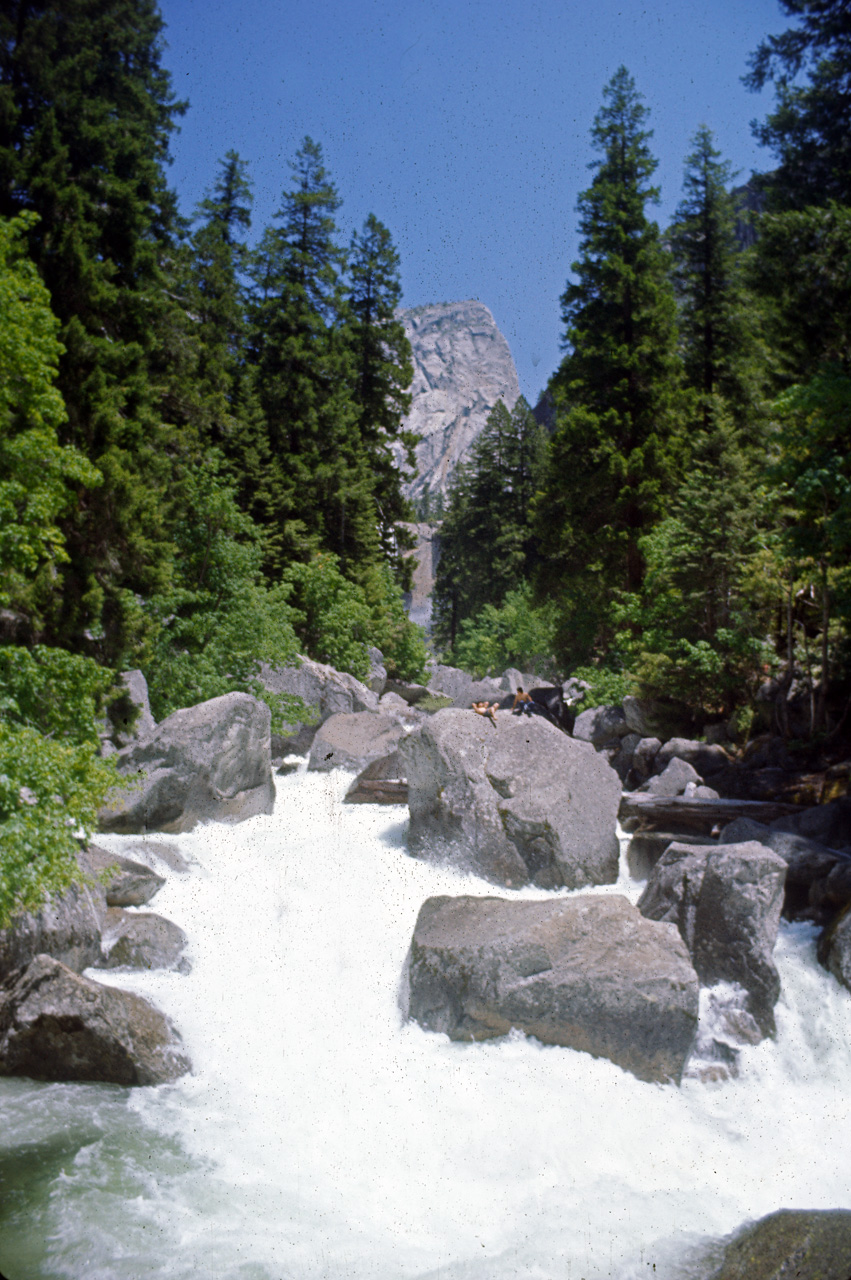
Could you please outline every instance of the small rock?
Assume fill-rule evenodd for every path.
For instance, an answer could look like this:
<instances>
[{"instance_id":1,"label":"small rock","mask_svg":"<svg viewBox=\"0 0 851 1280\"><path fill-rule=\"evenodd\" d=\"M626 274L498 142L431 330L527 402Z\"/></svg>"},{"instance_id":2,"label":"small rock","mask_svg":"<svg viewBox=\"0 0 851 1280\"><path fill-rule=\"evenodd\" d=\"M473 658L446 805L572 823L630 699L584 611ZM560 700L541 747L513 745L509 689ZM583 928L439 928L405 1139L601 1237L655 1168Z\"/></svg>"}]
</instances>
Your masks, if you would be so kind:
<instances>
[{"instance_id":1,"label":"small rock","mask_svg":"<svg viewBox=\"0 0 851 1280\"><path fill-rule=\"evenodd\" d=\"M622 708L618 706L598 706L581 712L576 718L572 734L577 740L590 742L597 748L612 739L623 737L631 731Z\"/></svg>"},{"instance_id":2,"label":"small rock","mask_svg":"<svg viewBox=\"0 0 851 1280\"><path fill-rule=\"evenodd\" d=\"M336 768L359 771L372 761L386 756L396 749L404 731L395 718L371 712L333 715L318 730L311 749L308 769L314 771L329 771Z\"/></svg>"},{"instance_id":3,"label":"small rock","mask_svg":"<svg viewBox=\"0 0 851 1280\"><path fill-rule=\"evenodd\" d=\"M165 883L164 879L146 866L120 855L112 854L94 845L89 845L80 858L81 864L91 875L100 877L104 872L110 872L110 880L105 884L106 906L113 907L143 906L150 901Z\"/></svg>"},{"instance_id":4,"label":"small rock","mask_svg":"<svg viewBox=\"0 0 851 1280\"><path fill-rule=\"evenodd\" d=\"M684 760L674 757L669 762L662 772L650 778L638 788L639 791L659 796L676 796L682 794L690 782L697 786L701 784L702 780L693 767Z\"/></svg>"},{"instance_id":5,"label":"small rock","mask_svg":"<svg viewBox=\"0 0 851 1280\"><path fill-rule=\"evenodd\" d=\"M103 958L98 966L103 968L162 969L176 969L181 972L189 972L191 966L183 955L188 940L185 932L172 922L154 913L129 912L119 908L110 908L106 914L102 936Z\"/></svg>"}]
</instances>

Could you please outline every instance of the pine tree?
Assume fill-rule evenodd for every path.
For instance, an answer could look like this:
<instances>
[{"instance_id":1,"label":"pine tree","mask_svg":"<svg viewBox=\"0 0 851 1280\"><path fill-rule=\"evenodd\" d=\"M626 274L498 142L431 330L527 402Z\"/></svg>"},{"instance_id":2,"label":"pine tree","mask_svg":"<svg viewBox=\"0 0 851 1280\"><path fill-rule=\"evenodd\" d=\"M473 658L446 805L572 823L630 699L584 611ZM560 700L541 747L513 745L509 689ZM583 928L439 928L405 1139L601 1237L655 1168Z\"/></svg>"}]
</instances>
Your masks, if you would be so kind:
<instances>
[{"instance_id":1,"label":"pine tree","mask_svg":"<svg viewBox=\"0 0 851 1280\"><path fill-rule=\"evenodd\" d=\"M257 393L265 419L271 457L268 572L276 572L293 557L303 558L319 548L338 554L344 567L378 557L378 537L371 494L372 482L367 456L359 443L356 408L352 398L353 362L346 326L347 310L342 281L343 256L336 243L334 215L341 201L324 167L320 146L306 137L291 166L296 184L284 194L277 228L268 229L253 260L254 299L251 326Z\"/></svg>"},{"instance_id":2,"label":"pine tree","mask_svg":"<svg viewBox=\"0 0 851 1280\"><path fill-rule=\"evenodd\" d=\"M40 214L29 233L29 249L48 288L64 348L58 383L68 414L59 439L80 449L104 476L100 488L82 491L63 527L71 562L63 567L62 607L48 631L53 639L89 649L106 660L122 661L132 646L139 618L136 596L150 593L167 579L171 554L166 507L175 454L185 447L172 425L182 426L173 370L166 372L185 321L166 288L164 258L171 254L176 208L163 174L170 134L183 107L172 98L168 75L160 63L162 22L153 0L116 0L108 5L84 0L14 0L0 10L0 214L9 216L28 209Z\"/></svg>"},{"instance_id":3,"label":"pine tree","mask_svg":"<svg viewBox=\"0 0 851 1280\"><path fill-rule=\"evenodd\" d=\"M743 81L752 90L761 90L769 80L774 82L777 106L764 123L753 122L752 129L761 144L773 149L779 160L779 168L765 181L774 209L797 209L826 204L832 200L851 205L851 102L848 85L851 74L851 12L847 0L780 0L783 11L799 23L778 36L767 36L750 59L750 71ZM806 68L809 82L801 85L799 76Z\"/></svg>"},{"instance_id":4,"label":"pine tree","mask_svg":"<svg viewBox=\"0 0 851 1280\"><path fill-rule=\"evenodd\" d=\"M197 215L201 221L191 238L191 271L188 289L190 309L196 321L199 346L198 376L208 407L207 438L228 457L238 458L242 451L239 426L235 411L240 376L244 365L245 327L245 303L240 278L247 256L247 247L241 236L250 228L252 193L245 162L231 149L219 164L219 174L212 189L199 205Z\"/></svg>"},{"instance_id":5,"label":"pine tree","mask_svg":"<svg viewBox=\"0 0 851 1280\"><path fill-rule=\"evenodd\" d=\"M403 420L411 404L409 389L413 375L410 346L403 324L395 317L401 296L398 255L387 228L371 213L361 233L353 236L349 256L349 329L355 369L354 398L358 413L357 427L361 443L369 458L382 553L398 574L411 562L402 559L401 552L413 545L413 539L398 528L401 522L413 520L413 510L402 492L402 476L399 464L412 470L415 466L414 449L420 437L403 429Z\"/></svg>"},{"instance_id":6,"label":"pine tree","mask_svg":"<svg viewBox=\"0 0 851 1280\"><path fill-rule=\"evenodd\" d=\"M509 592L531 575L537 551L530 523L531 501L542 476L545 447L544 433L522 396L510 412L500 400L488 417L485 428L473 443L468 461L456 470L440 532L441 550L434 591L435 638L438 644L449 650L454 647L461 624L488 605L500 606Z\"/></svg>"},{"instance_id":7,"label":"pine tree","mask_svg":"<svg viewBox=\"0 0 851 1280\"><path fill-rule=\"evenodd\" d=\"M760 344L760 316L744 285L742 259L736 236L736 205L728 189L732 178L731 167L714 147L712 132L702 125L692 140L693 149L686 159L683 196L670 231L686 383L698 397L699 419L704 430L708 430L714 406L721 402L739 426L753 434L759 412L765 357Z\"/></svg>"},{"instance_id":8,"label":"pine tree","mask_svg":"<svg viewBox=\"0 0 851 1280\"><path fill-rule=\"evenodd\" d=\"M648 219L645 206L659 198L651 179L657 165L648 147L647 112L628 72L621 66L604 90L604 102L592 129L593 146L599 153L591 186L579 196L581 254L562 299L565 357L551 384L558 415L544 491L537 505L537 525L546 559L538 578L543 594L557 593L564 603L565 657L586 655L603 634L613 591L639 589L645 569L638 541L658 517L670 481L682 406L673 292L669 277L669 263L656 223Z\"/></svg>"}]
</instances>

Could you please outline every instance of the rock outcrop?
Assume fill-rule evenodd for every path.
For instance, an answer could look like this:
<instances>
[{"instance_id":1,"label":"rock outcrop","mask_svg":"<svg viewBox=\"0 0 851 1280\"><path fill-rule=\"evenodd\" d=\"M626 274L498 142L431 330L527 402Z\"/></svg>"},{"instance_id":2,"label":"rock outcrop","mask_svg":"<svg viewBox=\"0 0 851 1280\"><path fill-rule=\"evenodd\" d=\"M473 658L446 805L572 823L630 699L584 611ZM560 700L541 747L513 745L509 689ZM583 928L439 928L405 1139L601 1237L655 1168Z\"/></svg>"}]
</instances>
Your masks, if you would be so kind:
<instances>
[{"instance_id":1,"label":"rock outcrop","mask_svg":"<svg viewBox=\"0 0 851 1280\"><path fill-rule=\"evenodd\" d=\"M127 787L112 792L98 817L102 830L126 833L158 830L172 832L188 831L202 820L241 821L256 814L271 812L275 795L271 772L270 713L267 705L247 694L233 692L172 714L145 740L134 743L117 755L119 771L127 780Z\"/></svg>"},{"instance_id":2,"label":"rock outcrop","mask_svg":"<svg viewBox=\"0 0 851 1280\"><path fill-rule=\"evenodd\" d=\"M412 404L403 426L423 437L416 450L418 475L406 488L408 496L415 497L428 490L445 493L453 470L485 425L489 413L501 398L510 410L519 396L519 382L510 349L487 307L475 300L418 307L399 312L412 348L414 375L411 387Z\"/></svg>"},{"instance_id":3,"label":"rock outcrop","mask_svg":"<svg viewBox=\"0 0 851 1280\"><path fill-rule=\"evenodd\" d=\"M653 870L637 907L648 919L676 923L703 986L724 982L738 984L747 994L747 1009L765 1036L775 1031L773 1009L780 992L780 980L773 958L782 904L786 864L776 853L753 841L713 848L672 843Z\"/></svg>"},{"instance_id":4,"label":"rock outcrop","mask_svg":"<svg viewBox=\"0 0 851 1280\"><path fill-rule=\"evenodd\" d=\"M80 856L81 867L92 877L100 877L107 873L109 877L104 886L107 907L115 908L146 905L165 883L164 879L145 865L120 855L109 853L95 845L90 845ZM51 950L44 947L40 950Z\"/></svg>"},{"instance_id":5,"label":"rock outcrop","mask_svg":"<svg viewBox=\"0 0 851 1280\"><path fill-rule=\"evenodd\" d=\"M847 1280L851 1272L851 1210L790 1210L779 1211L743 1228L726 1248L721 1266L701 1273L700 1280L785 1280Z\"/></svg>"},{"instance_id":6,"label":"rock outcrop","mask_svg":"<svg viewBox=\"0 0 851 1280\"><path fill-rule=\"evenodd\" d=\"M102 959L97 967L105 968L162 969L177 969L181 972L189 972L190 965L183 955L188 940L185 932L172 922L156 914L147 912L130 912L120 908L109 908L106 914L102 932Z\"/></svg>"},{"instance_id":7,"label":"rock outcrop","mask_svg":"<svg viewBox=\"0 0 851 1280\"><path fill-rule=\"evenodd\" d=\"M158 1084L173 1081L191 1069L181 1048L179 1035L164 1014L139 996L99 984L76 974L51 956L39 955L0 996L0 1074L28 1076L39 1080L104 1082L128 1086Z\"/></svg>"},{"instance_id":8,"label":"rock outcrop","mask_svg":"<svg viewBox=\"0 0 851 1280\"><path fill-rule=\"evenodd\" d=\"M21 914L13 918L8 928L0 931L0 984L15 971L25 967L40 954L45 953L55 957L72 970L78 972L99 962L101 955L101 930L107 908L103 886L95 882L71 886L66 892L51 899L38 912Z\"/></svg>"},{"instance_id":9,"label":"rock outcrop","mask_svg":"<svg viewBox=\"0 0 851 1280\"><path fill-rule=\"evenodd\" d=\"M495 724L469 711L449 709L437 712L419 730L403 738L400 749L405 762L410 808L409 847L414 854L447 859L473 870L493 882L511 888L531 882L547 889L564 885L571 888L616 881L619 850L615 830L620 791L620 780L589 744L574 741L543 718L517 717L498 711Z\"/></svg>"},{"instance_id":10,"label":"rock outcrop","mask_svg":"<svg viewBox=\"0 0 851 1280\"><path fill-rule=\"evenodd\" d=\"M514 1026L546 1043L562 1045L607 1058L644 1080L679 1082L696 1031L698 1010L698 982L681 939L673 926L650 923L621 896L590 896L544 901L509 901L497 898L429 898L420 910L409 954L409 1015L427 1029L442 1032L457 1040L478 1040L506 1034Z\"/></svg>"},{"instance_id":11,"label":"rock outcrop","mask_svg":"<svg viewBox=\"0 0 851 1280\"><path fill-rule=\"evenodd\" d=\"M336 768L359 771L371 762L382 758L395 751L404 732L397 720L390 716L364 711L351 714L341 714L330 717L318 730L311 747L308 768L313 771L329 771Z\"/></svg>"}]
</instances>

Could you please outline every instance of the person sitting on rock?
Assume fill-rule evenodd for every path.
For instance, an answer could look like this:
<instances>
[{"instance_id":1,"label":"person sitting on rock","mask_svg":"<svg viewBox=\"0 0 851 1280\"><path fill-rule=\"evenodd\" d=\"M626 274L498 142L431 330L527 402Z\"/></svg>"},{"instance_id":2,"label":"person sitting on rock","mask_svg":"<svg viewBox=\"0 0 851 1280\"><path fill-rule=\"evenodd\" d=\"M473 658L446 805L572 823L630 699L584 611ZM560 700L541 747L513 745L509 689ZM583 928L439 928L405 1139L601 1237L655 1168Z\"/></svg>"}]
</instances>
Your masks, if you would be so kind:
<instances>
[{"instance_id":1,"label":"person sitting on rock","mask_svg":"<svg viewBox=\"0 0 851 1280\"><path fill-rule=\"evenodd\" d=\"M495 726L496 722L494 713L498 707L498 703L495 703L491 706L486 700L478 701L472 703L472 709L479 715L489 718Z\"/></svg>"},{"instance_id":2,"label":"person sitting on rock","mask_svg":"<svg viewBox=\"0 0 851 1280\"><path fill-rule=\"evenodd\" d=\"M524 691L522 686L518 686L514 698L511 709L512 714L520 715L525 714L531 716L534 704L530 695Z\"/></svg>"}]
</instances>

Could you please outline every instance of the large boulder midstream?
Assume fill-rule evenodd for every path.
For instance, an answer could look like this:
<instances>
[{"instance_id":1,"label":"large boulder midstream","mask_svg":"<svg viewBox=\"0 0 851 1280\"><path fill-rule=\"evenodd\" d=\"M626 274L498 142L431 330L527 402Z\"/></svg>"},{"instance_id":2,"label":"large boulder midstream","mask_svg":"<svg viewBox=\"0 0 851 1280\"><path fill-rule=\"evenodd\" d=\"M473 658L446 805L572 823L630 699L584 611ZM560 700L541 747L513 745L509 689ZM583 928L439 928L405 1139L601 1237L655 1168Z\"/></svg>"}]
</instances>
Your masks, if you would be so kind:
<instances>
[{"instance_id":1,"label":"large boulder midstream","mask_svg":"<svg viewBox=\"0 0 851 1280\"><path fill-rule=\"evenodd\" d=\"M119 771L127 785L112 791L98 817L102 831L129 833L152 831L186 832L202 820L239 821L273 810L275 791L271 771L270 711L266 704L246 693L233 692L173 713L157 727L148 739L132 744L116 756Z\"/></svg>"},{"instance_id":2,"label":"large boulder midstream","mask_svg":"<svg viewBox=\"0 0 851 1280\"><path fill-rule=\"evenodd\" d=\"M448 709L438 712L399 744L407 775L410 816L409 848L415 855L445 859L472 870L496 884L513 888L530 882L544 888L577 888L616 881L618 869L617 813L622 788L616 774L590 744L575 741L541 717L521 717L498 711L495 724L471 711Z\"/></svg>"},{"instance_id":3,"label":"large boulder midstream","mask_svg":"<svg viewBox=\"0 0 851 1280\"><path fill-rule=\"evenodd\" d=\"M337 768L358 772L372 762L388 755L396 749L404 731L401 725L393 717L368 711L347 714L335 714L325 721L318 730L311 746L308 768L312 771L328 771Z\"/></svg>"},{"instance_id":4,"label":"large boulder midstream","mask_svg":"<svg viewBox=\"0 0 851 1280\"><path fill-rule=\"evenodd\" d=\"M698 1013L698 980L675 926L647 921L622 895L589 895L540 901L473 897L428 898L420 910L409 954L409 1015L426 1029L445 1033L455 1040L478 1040L502 1035L515 1027L545 1043L565 1046L609 1059L645 1081L679 1081L695 1036Z\"/></svg>"},{"instance_id":5,"label":"large boulder midstream","mask_svg":"<svg viewBox=\"0 0 851 1280\"><path fill-rule=\"evenodd\" d=\"M637 907L648 919L676 923L702 984L708 986L721 982L737 983L747 994L747 1007L764 1036L775 1033L773 1008L780 994L780 979L773 957L782 905L786 866L782 857L754 841L717 847L672 843L654 867Z\"/></svg>"},{"instance_id":6,"label":"large boulder midstream","mask_svg":"<svg viewBox=\"0 0 851 1280\"><path fill-rule=\"evenodd\" d=\"M0 1074L27 1076L38 1080L103 1082L124 1085L153 1085L173 1081L190 1070L190 1064L181 1047L179 1035L167 1017L147 1001L134 994L99 984L76 974L51 956L39 955L0 996Z\"/></svg>"},{"instance_id":7,"label":"large boulder midstream","mask_svg":"<svg viewBox=\"0 0 851 1280\"><path fill-rule=\"evenodd\" d=\"M726 1249L721 1266L712 1268L710 1272L689 1272L701 1280L832 1280L848 1280L851 1275L851 1211L842 1209L824 1210L786 1210L778 1211L740 1230Z\"/></svg>"}]
</instances>

